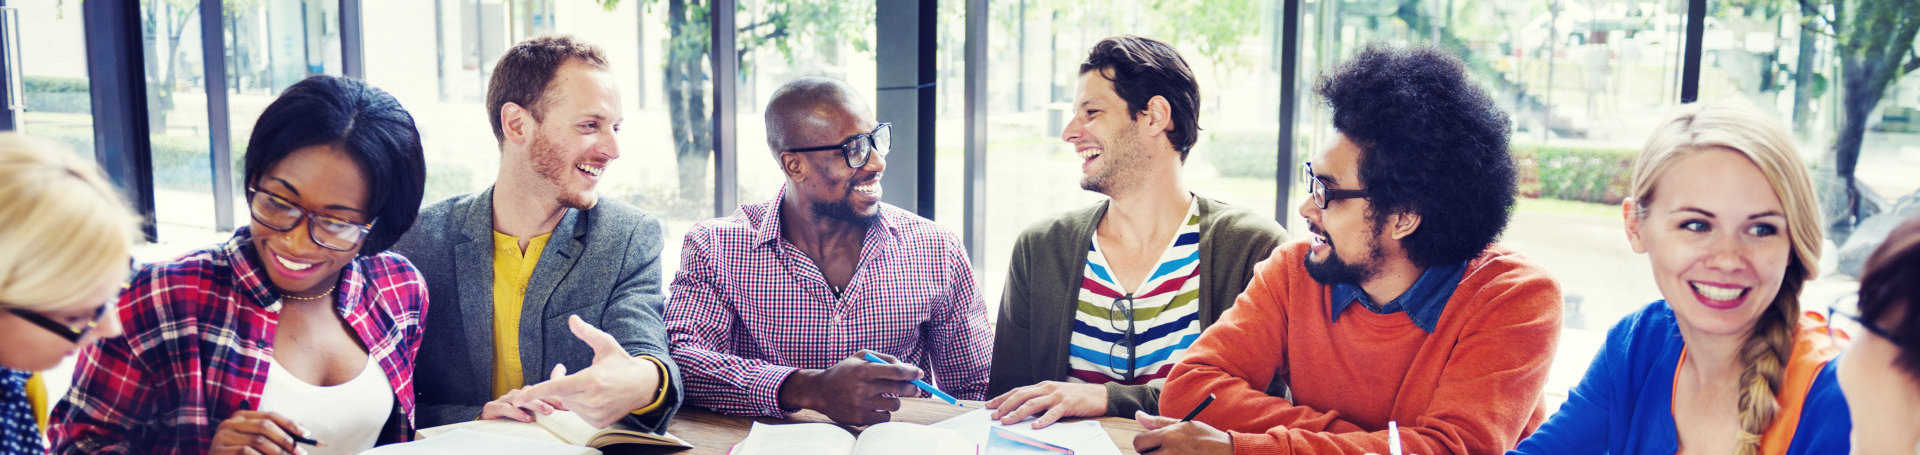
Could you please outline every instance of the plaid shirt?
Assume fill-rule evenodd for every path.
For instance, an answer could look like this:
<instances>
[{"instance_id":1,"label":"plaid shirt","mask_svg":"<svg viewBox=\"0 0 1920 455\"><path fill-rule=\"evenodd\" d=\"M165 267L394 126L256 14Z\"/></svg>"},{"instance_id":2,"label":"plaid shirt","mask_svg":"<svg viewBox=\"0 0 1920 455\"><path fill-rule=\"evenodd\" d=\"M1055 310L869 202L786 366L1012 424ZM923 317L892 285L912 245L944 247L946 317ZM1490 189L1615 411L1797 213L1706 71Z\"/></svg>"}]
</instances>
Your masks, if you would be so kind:
<instances>
[{"instance_id":1,"label":"plaid shirt","mask_svg":"<svg viewBox=\"0 0 1920 455\"><path fill-rule=\"evenodd\" d=\"M984 299L977 293L970 264L957 237L932 222L883 203L878 219L863 240L858 268L841 297L836 298L813 261L780 235L778 208L785 189L771 201L743 206L732 216L696 223L686 236L681 266L674 279L664 315L673 356L684 371L687 402L727 414L784 416L777 397L782 382L797 369L824 369L863 349L891 354L930 373L937 387L962 399L985 399L992 341Z\"/></svg>"},{"instance_id":2,"label":"plaid shirt","mask_svg":"<svg viewBox=\"0 0 1920 455\"><path fill-rule=\"evenodd\" d=\"M240 410L256 410L267 378L281 301L268 283L245 226L225 243L142 269L119 298L118 313L126 335L82 348L70 392L56 407L49 432L56 453L203 453L208 449L219 423ZM420 275L405 258L390 252L356 258L344 269L337 290L337 310L388 377L398 401L378 441L385 443L410 439L413 432L414 400L412 372L427 304L427 289Z\"/></svg>"}]
</instances>

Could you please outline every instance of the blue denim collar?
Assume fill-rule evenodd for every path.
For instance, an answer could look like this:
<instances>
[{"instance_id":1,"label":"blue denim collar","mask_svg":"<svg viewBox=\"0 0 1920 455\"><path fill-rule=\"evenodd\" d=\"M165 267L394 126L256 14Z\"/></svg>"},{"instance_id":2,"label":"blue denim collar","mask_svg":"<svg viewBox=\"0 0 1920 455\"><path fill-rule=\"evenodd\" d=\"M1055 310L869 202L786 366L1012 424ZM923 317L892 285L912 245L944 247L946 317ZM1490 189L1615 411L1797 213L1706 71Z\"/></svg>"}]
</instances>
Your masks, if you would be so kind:
<instances>
[{"instance_id":1,"label":"blue denim collar","mask_svg":"<svg viewBox=\"0 0 1920 455\"><path fill-rule=\"evenodd\" d=\"M1414 324L1430 334L1434 331L1448 301L1462 279L1467 261L1427 268L1410 288L1405 293L1384 305L1374 302L1357 283L1339 283L1333 285L1330 294L1331 321L1338 323L1339 316L1351 304L1357 302L1367 309L1377 314L1387 314L1404 311Z\"/></svg>"}]
</instances>

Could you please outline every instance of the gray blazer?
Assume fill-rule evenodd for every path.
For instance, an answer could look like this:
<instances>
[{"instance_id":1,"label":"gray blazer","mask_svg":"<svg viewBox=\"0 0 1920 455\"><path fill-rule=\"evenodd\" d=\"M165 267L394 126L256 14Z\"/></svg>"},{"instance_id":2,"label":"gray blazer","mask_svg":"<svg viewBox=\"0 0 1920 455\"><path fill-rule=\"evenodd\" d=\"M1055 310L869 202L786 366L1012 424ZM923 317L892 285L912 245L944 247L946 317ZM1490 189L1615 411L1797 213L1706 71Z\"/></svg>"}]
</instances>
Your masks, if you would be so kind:
<instances>
[{"instance_id":1,"label":"gray blazer","mask_svg":"<svg viewBox=\"0 0 1920 455\"><path fill-rule=\"evenodd\" d=\"M667 348L660 312L664 301L660 256L664 234L659 219L621 201L602 198L592 210L568 210L553 232L529 280L522 309L519 339L522 375L529 384L545 379L555 363L564 363L571 372L590 367L593 351L569 331L567 316L576 314L619 340L630 355L650 355L667 366L669 389L659 411L642 416L629 416L625 422L648 431L662 432L682 402L681 375ZM415 370L419 428L474 420L483 404L493 399L493 290L492 190L488 190L454 197L424 207L412 229L392 248L412 261L428 284L430 308Z\"/></svg>"}]
</instances>

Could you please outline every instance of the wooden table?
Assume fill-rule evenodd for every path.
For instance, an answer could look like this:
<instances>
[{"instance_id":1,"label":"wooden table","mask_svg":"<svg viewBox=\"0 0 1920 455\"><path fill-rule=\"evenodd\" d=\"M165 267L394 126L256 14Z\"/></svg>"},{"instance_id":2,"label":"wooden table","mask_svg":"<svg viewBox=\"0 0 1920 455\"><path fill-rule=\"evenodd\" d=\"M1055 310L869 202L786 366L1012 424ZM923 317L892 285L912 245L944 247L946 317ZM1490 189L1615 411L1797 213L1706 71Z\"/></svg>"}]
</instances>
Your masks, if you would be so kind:
<instances>
[{"instance_id":1,"label":"wooden table","mask_svg":"<svg viewBox=\"0 0 1920 455\"><path fill-rule=\"evenodd\" d=\"M819 413L808 411L792 414L790 419L754 418L724 415L693 406L686 406L679 411L669 429L672 434L693 444L695 448L679 453L699 455L725 455L733 445L745 439L753 422L775 424L812 422L832 423L830 419ZM893 413L893 421L921 424L933 424L983 407L980 401L961 401L964 407L951 405L932 398L902 398L902 409ZM1135 455L1132 440L1145 429L1134 420L1115 417L1104 417L1097 419L1123 454ZM857 435L862 427L842 426ZM1068 422L1081 419L1067 419Z\"/></svg>"}]
</instances>

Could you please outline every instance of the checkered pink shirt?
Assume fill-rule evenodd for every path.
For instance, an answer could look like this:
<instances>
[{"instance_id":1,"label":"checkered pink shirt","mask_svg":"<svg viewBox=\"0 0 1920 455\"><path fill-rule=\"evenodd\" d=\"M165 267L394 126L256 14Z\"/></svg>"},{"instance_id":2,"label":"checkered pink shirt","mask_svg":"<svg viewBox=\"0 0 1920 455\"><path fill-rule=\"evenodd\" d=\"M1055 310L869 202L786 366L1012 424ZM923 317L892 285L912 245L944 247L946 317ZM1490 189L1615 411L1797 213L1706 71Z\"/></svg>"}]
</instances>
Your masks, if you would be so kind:
<instances>
[{"instance_id":1,"label":"checkered pink shirt","mask_svg":"<svg viewBox=\"0 0 1920 455\"><path fill-rule=\"evenodd\" d=\"M696 223L685 237L681 266L673 281L664 316L673 356L683 370L687 403L737 415L784 416L777 399L781 383L797 369L824 369L863 349L891 354L930 373L932 384L961 399L985 399L992 341L984 299L978 294L966 253L956 236L928 220L883 203L879 218L863 240L859 265L842 298L835 298L815 263L780 235L778 207L785 190L770 201L744 206L731 216Z\"/></svg>"}]
</instances>

